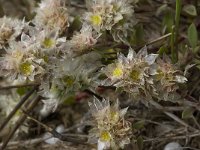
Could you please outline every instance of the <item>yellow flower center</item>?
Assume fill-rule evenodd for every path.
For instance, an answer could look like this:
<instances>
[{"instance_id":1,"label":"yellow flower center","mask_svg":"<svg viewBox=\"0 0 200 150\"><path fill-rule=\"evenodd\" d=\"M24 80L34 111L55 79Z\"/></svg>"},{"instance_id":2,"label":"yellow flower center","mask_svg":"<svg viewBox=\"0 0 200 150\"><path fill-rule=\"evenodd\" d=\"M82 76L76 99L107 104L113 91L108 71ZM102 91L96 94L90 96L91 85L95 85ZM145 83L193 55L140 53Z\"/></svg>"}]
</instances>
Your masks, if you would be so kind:
<instances>
[{"instance_id":1,"label":"yellow flower center","mask_svg":"<svg viewBox=\"0 0 200 150\"><path fill-rule=\"evenodd\" d=\"M44 43L42 43L45 48L50 48L54 46L55 45L55 41L54 40L49 38L45 38L43 42Z\"/></svg>"},{"instance_id":2,"label":"yellow flower center","mask_svg":"<svg viewBox=\"0 0 200 150\"><path fill-rule=\"evenodd\" d=\"M23 55L23 53L18 50L16 50L13 54L12 52L12 56L17 59L20 59Z\"/></svg>"},{"instance_id":3,"label":"yellow flower center","mask_svg":"<svg viewBox=\"0 0 200 150\"><path fill-rule=\"evenodd\" d=\"M163 74L162 70L158 69L157 71L158 75L157 73L156 78L158 80L161 80L164 76L164 72Z\"/></svg>"},{"instance_id":4,"label":"yellow flower center","mask_svg":"<svg viewBox=\"0 0 200 150\"><path fill-rule=\"evenodd\" d=\"M102 21L102 17L99 15L92 15L90 19L91 19L92 24L97 26L101 25Z\"/></svg>"},{"instance_id":5,"label":"yellow flower center","mask_svg":"<svg viewBox=\"0 0 200 150\"><path fill-rule=\"evenodd\" d=\"M168 73L165 75L165 79L169 81L171 81L175 78L174 77L172 73Z\"/></svg>"},{"instance_id":6,"label":"yellow flower center","mask_svg":"<svg viewBox=\"0 0 200 150\"><path fill-rule=\"evenodd\" d=\"M73 77L69 76L65 76L63 79L63 82L67 85L65 86L71 87L74 83L75 79Z\"/></svg>"},{"instance_id":7,"label":"yellow flower center","mask_svg":"<svg viewBox=\"0 0 200 150\"><path fill-rule=\"evenodd\" d=\"M119 113L115 111L111 111L110 116L112 118L110 118L113 123L116 123L119 119Z\"/></svg>"},{"instance_id":8,"label":"yellow flower center","mask_svg":"<svg viewBox=\"0 0 200 150\"><path fill-rule=\"evenodd\" d=\"M130 78L134 81L136 81L140 80L140 72L137 70L132 70L130 73Z\"/></svg>"},{"instance_id":9,"label":"yellow flower center","mask_svg":"<svg viewBox=\"0 0 200 150\"><path fill-rule=\"evenodd\" d=\"M47 56L43 56L44 63L45 61L47 63L49 61L49 57Z\"/></svg>"},{"instance_id":10,"label":"yellow flower center","mask_svg":"<svg viewBox=\"0 0 200 150\"><path fill-rule=\"evenodd\" d=\"M27 62L20 64L20 65L19 69L21 73L27 76L31 74L33 71L31 64L28 62Z\"/></svg>"},{"instance_id":11,"label":"yellow flower center","mask_svg":"<svg viewBox=\"0 0 200 150\"><path fill-rule=\"evenodd\" d=\"M117 67L113 70L112 75L112 76L118 78L122 76L123 75L123 71L122 68L118 67Z\"/></svg>"},{"instance_id":12,"label":"yellow flower center","mask_svg":"<svg viewBox=\"0 0 200 150\"><path fill-rule=\"evenodd\" d=\"M101 141L106 141L106 142L111 140L111 136L109 132L107 131L103 131L102 133L101 131L100 138Z\"/></svg>"}]
</instances>

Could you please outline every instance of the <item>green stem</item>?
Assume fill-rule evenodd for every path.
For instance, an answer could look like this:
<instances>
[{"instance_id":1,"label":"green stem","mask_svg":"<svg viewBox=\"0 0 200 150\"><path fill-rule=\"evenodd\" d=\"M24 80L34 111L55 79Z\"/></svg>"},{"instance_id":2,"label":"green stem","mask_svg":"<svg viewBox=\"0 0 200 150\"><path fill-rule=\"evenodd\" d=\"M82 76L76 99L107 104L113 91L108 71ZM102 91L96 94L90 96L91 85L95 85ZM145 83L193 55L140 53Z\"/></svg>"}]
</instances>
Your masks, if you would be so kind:
<instances>
[{"instance_id":1,"label":"green stem","mask_svg":"<svg viewBox=\"0 0 200 150\"><path fill-rule=\"evenodd\" d=\"M175 42L174 44L175 39L174 41L175 35L174 30L174 26L172 26L171 33L170 43L171 51L172 62L175 63L176 63L177 59L176 61L176 53L174 49L174 46Z\"/></svg>"},{"instance_id":2,"label":"green stem","mask_svg":"<svg viewBox=\"0 0 200 150\"><path fill-rule=\"evenodd\" d=\"M175 32L174 43L176 50L175 49L173 56L174 54L174 58L172 59L174 59L174 63L177 62L178 58L178 43L177 45L178 41L179 27L180 21L181 7L181 0L176 0L176 7L175 22Z\"/></svg>"}]
</instances>

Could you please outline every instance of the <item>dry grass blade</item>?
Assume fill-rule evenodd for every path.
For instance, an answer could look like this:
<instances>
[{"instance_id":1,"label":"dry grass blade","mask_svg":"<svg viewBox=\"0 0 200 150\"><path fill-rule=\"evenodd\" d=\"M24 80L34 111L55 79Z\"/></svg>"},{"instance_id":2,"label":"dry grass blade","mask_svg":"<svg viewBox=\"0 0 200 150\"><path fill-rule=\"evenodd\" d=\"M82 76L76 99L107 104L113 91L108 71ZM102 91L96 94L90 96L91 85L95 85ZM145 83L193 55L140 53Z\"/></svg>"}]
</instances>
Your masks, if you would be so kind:
<instances>
[{"instance_id":1,"label":"dry grass blade","mask_svg":"<svg viewBox=\"0 0 200 150\"><path fill-rule=\"evenodd\" d=\"M25 120L26 119L26 115L22 115L18 120L16 123L16 124L9 134L5 139L5 141L4 141L2 146L1 149L2 150L4 150L6 147L8 143L13 136L16 131ZM32 111L35 106L37 105L41 98L41 97L38 96L38 97L31 102L28 106L26 110L27 113L28 111L28 113Z\"/></svg>"},{"instance_id":2,"label":"dry grass blade","mask_svg":"<svg viewBox=\"0 0 200 150\"><path fill-rule=\"evenodd\" d=\"M17 111L17 109L18 111L21 107L28 99L34 92L38 87L39 86L34 86L34 88L27 93L19 102L15 107L10 113L7 117L5 121L4 121L0 127L0 133L2 131L7 124Z\"/></svg>"}]
</instances>

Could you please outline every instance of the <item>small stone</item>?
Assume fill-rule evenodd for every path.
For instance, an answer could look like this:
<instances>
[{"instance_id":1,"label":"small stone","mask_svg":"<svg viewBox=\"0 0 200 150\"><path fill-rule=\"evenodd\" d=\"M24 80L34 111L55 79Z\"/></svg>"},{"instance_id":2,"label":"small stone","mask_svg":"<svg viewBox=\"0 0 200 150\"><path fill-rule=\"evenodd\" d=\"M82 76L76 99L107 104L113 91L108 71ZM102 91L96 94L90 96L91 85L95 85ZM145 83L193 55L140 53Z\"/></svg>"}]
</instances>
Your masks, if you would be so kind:
<instances>
[{"instance_id":1,"label":"small stone","mask_svg":"<svg viewBox=\"0 0 200 150\"><path fill-rule=\"evenodd\" d=\"M172 143L168 143L165 147L164 150L183 150L183 149L179 143L175 142L170 142Z\"/></svg>"}]
</instances>

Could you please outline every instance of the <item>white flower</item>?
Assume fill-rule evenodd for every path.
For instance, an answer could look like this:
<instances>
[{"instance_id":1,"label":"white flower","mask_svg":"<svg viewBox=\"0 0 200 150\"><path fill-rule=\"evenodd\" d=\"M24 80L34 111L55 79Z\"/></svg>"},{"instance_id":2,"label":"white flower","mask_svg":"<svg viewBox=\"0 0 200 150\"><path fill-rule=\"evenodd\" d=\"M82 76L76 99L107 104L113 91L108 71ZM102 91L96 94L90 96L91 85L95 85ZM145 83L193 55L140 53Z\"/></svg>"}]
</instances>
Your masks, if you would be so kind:
<instances>
[{"instance_id":1,"label":"white flower","mask_svg":"<svg viewBox=\"0 0 200 150\"><path fill-rule=\"evenodd\" d=\"M1 58L0 62L1 70L1 74L11 79L11 80L18 79L21 81L26 81L24 80L28 79L31 81L33 81L35 76L43 73L43 69L42 68L37 62L39 62L37 58L34 55L34 54L29 47L27 47L21 42L14 42L10 43L10 47L6 49L6 54L2 57Z\"/></svg>"},{"instance_id":2,"label":"white flower","mask_svg":"<svg viewBox=\"0 0 200 150\"><path fill-rule=\"evenodd\" d=\"M1 49L3 45L4 47L6 43L8 43L13 40L19 35L26 24L25 25L24 21L18 20L13 18L3 17L4 18L0 18L0 47Z\"/></svg>"},{"instance_id":3,"label":"white flower","mask_svg":"<svg viewBox=\"0 0 200 150\"><path fill-rule=\"evenodd\" d=\"M21 38L22 43L28 47L32 47L32 49L35 49L35 52L43 51L51 49L58 48L62 43L66 42L66 37L63 37L59 38L58 31L59 30L53 29L55 30L50 30L46 28L42 29L42 30L39 28L31 28L30 26L29 31L29 35L22 33Z\"/></svg>"},{"instance_id":4,"label":"white flower","mask_svg":"<svg viewBox=\"0 0 200 150\"><path fill-rule=\"evenodd\" d=\"M158 56L157 54L149 54L147 53L147 49L145 46L144 48L140 50L137 54L134 50L130 49L128 54L126 58L123 54L118 55L118 60L114 63L109 65L105 68L103 72L107 75L108 79L107 78L106 83L110 78L110 84L112 84L119 88L119 87L123 87L124 90L128 92L136 94L136 95L140 93L138 92L143 89L144 93L147 89L145 88L153 88L153 80L151 77L155 71L156 70L152 67L155 63L155 61Z\"/></svg>"},{"instance_id":5,"label":"white flower","mask_svg":"<svg viewBox=\"0 0 200 150\"><path fill-rule=\"evenodd\" d=\"M157 67L157 74L154 76L156 77L155 80L160 81L162 88L160 89L167 89L168 93L169 92L175 91L178 88L177 83L185 83L187 80L184 76L180 75L184 73L180 73L182 72L176 68L175 65L171 64L171 63L170 59L166 56L162 59L164 60L158 59L157 62L158 66Z\"/></svg>"},{"instance_id":6,"label":"white flower","mask_svg":"<svg viewBox=\"0 0 200 150\"><path fill-rule=\"evenodd\" d=\"M95 30L99 32L103 30L111 30L113 26L117 24L122 20L130 20L133 15L133 6L131 6L131 2L133 1L127 0L94 0L96 1L89 0L91 1L87 1L87 6L89 10L84 16L84 20L85 20L93 26Z\"/></svg>"},{"instance_id":7,"label":"white flower","mask_svg":"<svg viewBox=\"0 0 200 150\"><path fill-rule=\"evenodd\" d=\"M98 143L98 150L101 150L109 148L115 148L113 149L119 148L123 148L125 144L129 144L130 142L129 138L130 138L131 129L130 127L130 123L124 119L124 117L126 113L128 108L125 108L120 110L118 100L114 105L110 105L110 101L103 99L101 103L96 97L93 102L89 104L91 113L93 117L92 124L95 127L90 130L89 135L89 142L94 143L92 142Z\"/></svg>"},{"instance_id":8,"label":"white flower","mask_svg":"<svg viewBox=\"0 0 200 150\"><path fill-rule=\"evenodd\" d=\"M67 9L64 5L64 1L62 0L43 0L40 4L36 11L36 15L33 22L37 25L41 27L45 27L51 30L56 29L57 29L62 33L65 31L68 26L68 14Z\"/></svg>"},{"instance_id":9,"label":"white flower","mask_svg":"<svg viewBox=\"0 0 200 150\"><path fill-rule=\"evenodd\" d=\"M82 28L81 28L80 32L74 34L71 40L66 43L65 51L63 52L68 53L71 55L78 55L83 54L83 53L88 51L93 45L95 45L99 36L99 35L94 33L91 26L87 25L88 24L83 24Z\"/></svg>"}]
</instances>

